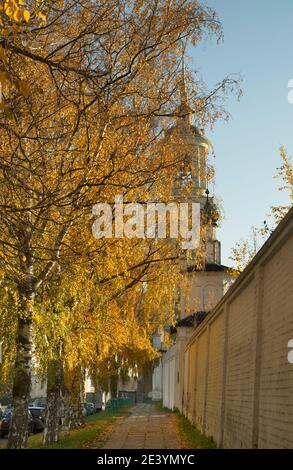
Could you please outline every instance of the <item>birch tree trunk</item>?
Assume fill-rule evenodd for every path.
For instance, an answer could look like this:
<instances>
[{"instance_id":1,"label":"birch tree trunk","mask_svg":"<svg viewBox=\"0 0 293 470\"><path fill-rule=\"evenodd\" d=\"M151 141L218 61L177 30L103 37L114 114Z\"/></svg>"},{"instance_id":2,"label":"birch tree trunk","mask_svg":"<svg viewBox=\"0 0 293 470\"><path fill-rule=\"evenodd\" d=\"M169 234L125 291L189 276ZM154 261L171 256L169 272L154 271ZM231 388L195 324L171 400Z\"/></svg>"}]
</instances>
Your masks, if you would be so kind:
<instances>
[{"instance_id":1,"label":"birch tree trunk","mask_svg":"<svg viewBox=\"0 0 293 470\"><path fill-rule=\"evenodd\" d=\"M82 413L82 405L81 401L82 393L82 380L81 367L77 366L72 370L67 372L66 383L64 390L64 409L65 415L64 419L63 428L65 432L79 427L84 424L84 419Z\"/></svg>"},{"instance_id":2,"label":"birch tree trunk","mask_svg":"<svg viewBox=\"0 0 293 470\"><path fill-rule=\"evenodd\" d=\"M59 441L59 425L61 413L62 401L62 387L63 365L60 360L54 360L49 363L48 367L47 380L47 400L45 416L45 423L43 439L43 444L48 445Z\"/></svg>"},{"instance_id":3,"label":"birch tree trunk","mask_svg":"<svg viewBox=\"0 0 293 470\"><path fill-rule=\"evenodd\" d=\"M11 420L8 441L8 448L12 449L23 448L27 447L29 416L28 408L30 396L31 380L32 343L32 304L34 296L33 292L28 292L20 296L20 300L21 304L18 322L17 343L17 347L14 372L13 397L13 412Z\"/></svg>"}]
</instances>

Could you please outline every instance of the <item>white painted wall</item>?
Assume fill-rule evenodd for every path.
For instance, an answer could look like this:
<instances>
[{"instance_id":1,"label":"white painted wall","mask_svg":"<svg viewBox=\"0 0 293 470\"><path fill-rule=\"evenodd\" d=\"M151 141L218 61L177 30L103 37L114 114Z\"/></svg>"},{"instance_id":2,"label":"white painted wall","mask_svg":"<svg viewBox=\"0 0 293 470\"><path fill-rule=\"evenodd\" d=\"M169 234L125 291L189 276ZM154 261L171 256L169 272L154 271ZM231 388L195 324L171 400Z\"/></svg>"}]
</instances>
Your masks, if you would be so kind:
<instances>
[{"instance_id":1,"label":"white painted wall","mask_svg":"<svg viewBox=\"0 0 293 470\"><path fill-rule=\"evenodd\" d=\"M163 359L163 406L168 407L166 408L172 409L176 406L175 402L176 390L176 383L175 379L176 371L176 360L178 345L176 344L166 352Z\"/></svg>"}]
</instances>

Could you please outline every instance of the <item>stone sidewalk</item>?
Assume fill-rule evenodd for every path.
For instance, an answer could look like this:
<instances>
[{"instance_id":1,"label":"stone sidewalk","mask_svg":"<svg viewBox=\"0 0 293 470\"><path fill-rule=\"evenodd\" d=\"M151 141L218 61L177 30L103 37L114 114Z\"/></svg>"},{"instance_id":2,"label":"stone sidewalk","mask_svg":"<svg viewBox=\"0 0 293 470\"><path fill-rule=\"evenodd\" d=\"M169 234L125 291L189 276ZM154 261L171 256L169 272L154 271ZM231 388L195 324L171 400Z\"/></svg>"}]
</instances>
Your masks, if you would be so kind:
<instances>
[{"instance_id":1,"label":"stone sidewalk","mask_svg":"<svg viewBox=\"0 0 293 470\"><path fill-rule=\"evenodd\" d=\"M176 426L170 414L157 411L154 404L141 403L134 406L131 410L131 415L117 423L113 431L108 438L103 448L106 449L180 449L182 446Z\"/></svg>"}]
</instances>

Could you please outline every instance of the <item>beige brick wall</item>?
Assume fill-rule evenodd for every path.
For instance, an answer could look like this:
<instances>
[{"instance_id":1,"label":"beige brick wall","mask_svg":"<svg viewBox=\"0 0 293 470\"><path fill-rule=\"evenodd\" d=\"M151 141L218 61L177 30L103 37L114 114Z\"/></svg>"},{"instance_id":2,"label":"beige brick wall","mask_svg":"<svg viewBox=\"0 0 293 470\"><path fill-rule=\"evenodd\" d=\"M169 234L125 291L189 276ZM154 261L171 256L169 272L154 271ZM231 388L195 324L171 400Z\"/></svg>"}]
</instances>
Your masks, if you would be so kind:
<instances>
[{"instance_id":1,"label":"beige brick wall","mask_svg":"<svg viewBox=\"0 0 293 470\"><path fill-rule=\"evenodd\" d=\"M211 435L218 444L226 448L293 448L293 365L288 362L288 341L293 338L293 208L245 271L202 324L196 329L185 349L184 362L185 373L181 375L183 382L183 412L207 435Z\"/></svg>"},{"instance_id":2,"label":"beige brick wall","mask_svg":"<svg viewBox=\"0 0 293 470\"><path fill-rule=\"evenodd\" d=\"M224 319L223 310L220 313L210 325L209 355L207 385L207 400L206 411L205 434L208 436L213 436L218 443L219 440L219 435L220 431L219 426L221 415L221 401L222 397L223 375L224 335Z\"/></svg>"},{"instance_id":3,"label":"beige brick wall","mask_svg":"<svg viewBox=\"0 0 293 470\"><path fill-rule=\"evenodd\" d=\"M196 362L197 366L195 372L195 397L194 399L195 405L194 422L199 430L203 430L204 425L205 405L206 380L207 360L207 355L208 337L207 332L202 333L197 340L197 352L198 356ZM190 366L192 365L191 356L190 357Z\"/></svg>"},{"instance_id":4,"label":"beige brick wall","mask_svg":"<svg viewBox=\"0 0 293 470\"><path fill-rule=\"evenodd\" d=\"M261 343L260 392L259 427L259 447L270 448L293 448L293 365L288 363L286 346L289 340L293 338L293 238L292 236L268 262L264 267L264 289L262 333Z\"/></svg>"},{"instance_id":5,"label":"beige brick wall","mask_svg":"<svg viewBox=\"0 0 293 470\"><path fill-rule=\"evenodd\" d=\"M188 391L189 385L189 357L190 347L188 347L184 353L184 373L183 378L184 376L183 393L183 403L182 412L183 412L186 417L188 413L189 397L189 389ZM192 360L194 360L193 357Z\"/></svg>"},{"instance_id":6,"label":"beige brick wall","mask_svg":"<svg viewBox=\"0 0 293 470\"><path fill-rule=\"evenodd\" d=\"M190 345L190 348L189 353L191 358L193 358L192 363L189 367L188 370L189 377L188 380L188 401L187 410L186 414L189 420L193 422L195 410L195 398L194 400L195 392L195 388L196 368L197 346L197 342L195 342Z\"/></svg>"},{"instance_id":7,"label":"beige brick wall","mask_svg":"<svg viewBox=\"0 0 293 470\"><path fill-rule=\"evenodd\" d=\"M252 280L247 287L240 293L230 305L229 312L229 319L227 335L228 339L228 346L226 370L225 409L224 432L224 447L243 448L250 447L252 424L253 395L254 373L253 359L254 351L254 343L255 339L254 328L255 323L254 319L255 285Z\"/></svg>"}]
</instances>

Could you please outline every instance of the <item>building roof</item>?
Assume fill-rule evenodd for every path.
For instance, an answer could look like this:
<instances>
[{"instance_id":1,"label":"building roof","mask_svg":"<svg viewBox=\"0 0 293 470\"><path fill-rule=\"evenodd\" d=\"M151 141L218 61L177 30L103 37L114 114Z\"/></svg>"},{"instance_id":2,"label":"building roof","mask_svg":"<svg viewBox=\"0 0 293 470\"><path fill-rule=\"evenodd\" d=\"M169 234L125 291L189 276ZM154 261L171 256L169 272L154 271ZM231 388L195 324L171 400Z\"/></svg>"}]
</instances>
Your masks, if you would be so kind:
<instances>
[{"instance_id":1,"label":"building roof","mask_svg":"<svg viewBox=\"0 0 293 470\"><path fill-rule=\"evenodd\" d=\"M196 266L188 266L187 269L188 272L202 271L207 272L222 272L227 271L232 268L230 268L226 266L221 264L211 263L206 263L203 269L195 265Z\"/></svg>"},{"instance_id":2,"label":"building roof","mask_svg":"<svg viewBox=\"0 0 293 470\"><path fill-rule=\"evenodd\" d=\"M208 312L200 311L201 312L196 312L182 319L178 320L176 324L176 328L181 327L195 327L199 325L205 318L207 316Z\"/></svg>"}]
</instances>

